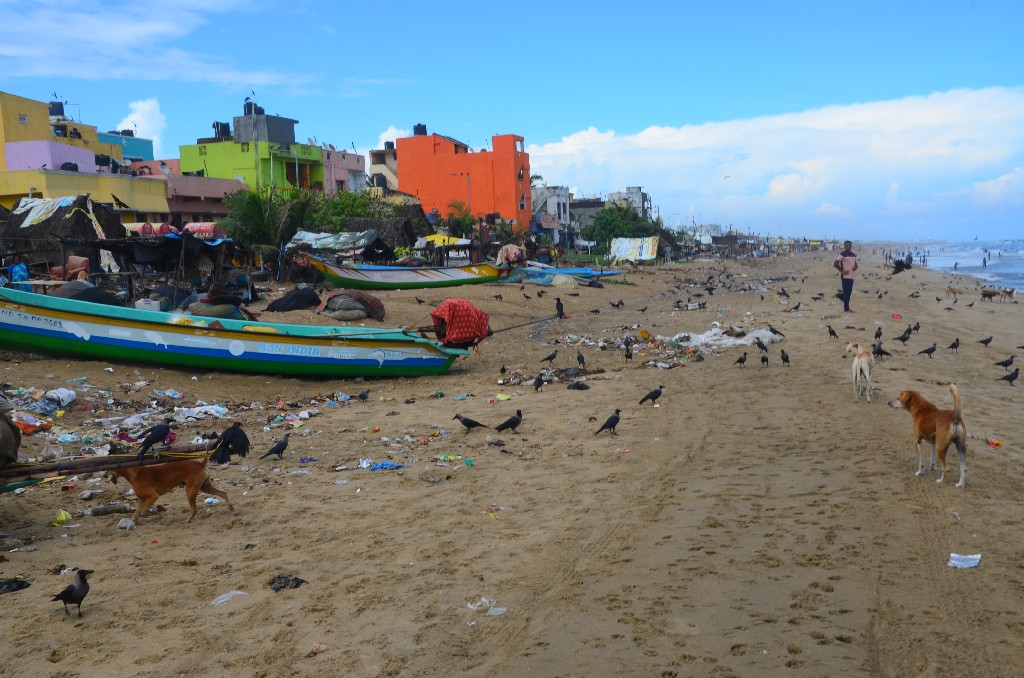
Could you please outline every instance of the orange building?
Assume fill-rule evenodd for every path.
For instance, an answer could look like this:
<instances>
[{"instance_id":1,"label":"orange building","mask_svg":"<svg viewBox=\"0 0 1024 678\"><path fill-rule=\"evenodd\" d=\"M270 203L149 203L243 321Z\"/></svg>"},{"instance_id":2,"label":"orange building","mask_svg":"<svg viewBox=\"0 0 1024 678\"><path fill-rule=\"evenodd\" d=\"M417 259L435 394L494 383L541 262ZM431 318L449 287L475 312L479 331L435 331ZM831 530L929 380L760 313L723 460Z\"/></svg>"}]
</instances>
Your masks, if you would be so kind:
<instances>
[{"instance_id":1,"label":"orange building","mask_svg":"<svg viewBox=\"0 0 1024 678\"><path fill-rule=\"evenodd\" d=\"M492 136L492 150L472 152L466 144L442 135L427 133L425 125L417 124L414 128L414 136L396 139L398 191L418 197L425 212L436 210L442 217L450 214L449 206L454 200L466 204L471 215L480 218L495 212L504 220L516 222L519 232L528 231L532 210L531 199L529 154L524 151L524 139L513 134Z\"/></svg>"}]
</instances>

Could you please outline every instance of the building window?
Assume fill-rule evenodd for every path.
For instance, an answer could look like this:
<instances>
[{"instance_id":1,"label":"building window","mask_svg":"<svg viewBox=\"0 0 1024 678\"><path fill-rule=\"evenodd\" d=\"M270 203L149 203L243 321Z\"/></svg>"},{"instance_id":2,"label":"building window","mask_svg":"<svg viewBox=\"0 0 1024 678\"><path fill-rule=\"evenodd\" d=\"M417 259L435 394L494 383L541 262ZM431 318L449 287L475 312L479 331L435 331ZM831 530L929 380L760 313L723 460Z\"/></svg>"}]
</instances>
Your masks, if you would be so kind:
<instances>
[{"instance_id":1,"label":"building window","mask_svg":"<svg viewBox=\"0 0 1024 678\"><path fill-rule=\"evenodd\" d=\"M524 179L524 173L523 168L520 168L520 169L518 173L518 181L523 181Z\"/></svg>"},{"instance_id":2,"label":"building window","mask_svg":"<svg viewBox=\"0 0 1024 678\"><path fill-rule=\"evenodd\" d=\"M245 153L249 152L250 148L250 146L249 142L242 142L241 145L241 150L244 154Z\"/></svg>"},{"instance_id":3,"label":"building window","mask_svg":"<svg viewBox=\"0 0 1024 678\"><path fill-rule=\"evenodd\" d=\"M525 194L523 194L520 201L519 205L519 209L525 209L526 207Z\"/></svg>"}]
</instances>

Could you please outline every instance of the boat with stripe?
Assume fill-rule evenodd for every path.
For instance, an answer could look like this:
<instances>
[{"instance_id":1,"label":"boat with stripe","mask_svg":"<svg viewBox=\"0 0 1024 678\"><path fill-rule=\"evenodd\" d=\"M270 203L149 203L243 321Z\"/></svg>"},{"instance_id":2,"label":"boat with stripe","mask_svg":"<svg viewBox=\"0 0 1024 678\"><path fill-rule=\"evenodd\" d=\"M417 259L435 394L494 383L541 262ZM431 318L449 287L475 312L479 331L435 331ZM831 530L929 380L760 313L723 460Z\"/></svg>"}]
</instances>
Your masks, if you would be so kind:
<instances>
[{"instance_id":1,"label":"boat with stripe","mask_svg":"<svg viewBox=\"0 0 1024 678\"><path fill-rule=\"evenodd\" d=\"M305 253L306 258L314 268L322 274L328 282L339 288L370 290L403 290L447 287L500 281L511 272L510 268L499 268L487 262L460 266L436 267L361 266L333 264L313 255Z\"/></svg>"},{"instance_id":2,"label":"boat with stripe","mask_svg":"<svg viewBox=\"0 0 1024 678\"><path fill-rule=\"evenodd\" d=\"M438 375L446 373L457 357L467 355L467 351L446 346L401 329L297 325L206 317L98 304L0 287L0 348L22 352L66 355L113 361L221 371L282 375L337 377L377 377Z\"/></svg>"}]
</instances>

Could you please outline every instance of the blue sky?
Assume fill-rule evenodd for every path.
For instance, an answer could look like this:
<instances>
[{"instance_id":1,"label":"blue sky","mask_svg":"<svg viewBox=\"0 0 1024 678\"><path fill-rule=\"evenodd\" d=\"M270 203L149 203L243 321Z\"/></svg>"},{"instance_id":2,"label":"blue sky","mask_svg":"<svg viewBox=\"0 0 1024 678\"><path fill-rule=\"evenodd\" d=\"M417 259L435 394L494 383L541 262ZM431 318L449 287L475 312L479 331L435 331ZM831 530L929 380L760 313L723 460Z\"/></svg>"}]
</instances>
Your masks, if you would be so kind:
<instances>
[{"instance_id":1,"label":"blue sky","mask_svg":"<svg viewBox=\"0 0 1024 678\"><path fill-rule=\"evenodd\" d=\"M211 134L211 123L238 115L251 91L267 112L298 119L297 136L365 152L410 131L416 122L481 150L495 133L524 136L533 172L586 198L641 185L667 224L716 223L759 234L892 239L997 239L1024 235L1024 2L979 0L812 2L533 2L505 4L436 0L432 2L340 3L323 0L175 0L158 4L112 0L0 0L0 90L45 102L54 93L67 102L70 116L104 130L134 126L157 143L159 157L177 157L177 146Z\"/></svg>"}]
</instances>

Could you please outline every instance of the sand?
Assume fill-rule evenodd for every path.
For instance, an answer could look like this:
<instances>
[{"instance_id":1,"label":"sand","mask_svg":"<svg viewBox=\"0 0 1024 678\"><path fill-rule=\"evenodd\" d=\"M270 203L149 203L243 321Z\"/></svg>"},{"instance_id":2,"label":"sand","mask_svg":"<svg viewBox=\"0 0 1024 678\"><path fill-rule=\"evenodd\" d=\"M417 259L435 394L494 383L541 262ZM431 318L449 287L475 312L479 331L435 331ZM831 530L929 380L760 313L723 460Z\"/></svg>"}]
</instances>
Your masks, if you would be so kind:
<instances>
[{"instance_id":1,"label":"sand","mask_svg":"<svg viewBox=\"0 0 1024 678\"><path fill-rule=\"evenodd\" d=\"M16 357L0 364L3 382L50 389L80 375L139 409L161 388L229 406L262 454L282 432L261 429L281 398L290 412L308 409L319 394L370 390L369 401L328 408L296 429L283 463L249 459L210 474L236 505L204 505L190 526L183 491L162 497L165 512L144 518L134 532L117 531L118 515L82 516L84 508L119 497L113 485L78 477L68 493L55 484L0 496L0 530L37 548L4 553L0 577L30 576L32 587L2 596L0 674L71 676L339 676L778 676L993 676L1018 674L1024 663L1024 553L1022 549L1021 394L993 363L1017 352L1024 339L1020 304L981 303L973 281L957 278L970 291L955 304L943 297L950 277L918 269L891 278L870 249L864 255L850 315L832 295L840 285L825 253L736 262L677 264L627 274L622 283L561 293L569 318L496 334L444 377L353 382L211 374L108 363ZM730 348L668 371L650 365L656 351L644 345L628 365L621 351L584 344L591 390L498 386L500 366L522 370L531 380L556 341L575 334L596 341L642 330L661 336L709 330L713 322L753 329L771 323L785 334L762 368L756 348ZM970 438L967 488L957 490L955 454L945 484L933 473L917 478L910 415L885 404L909 387L947 408L951 380L959 385ZM536 287L487 285L454 290L491 314L496 329L552 313L554 290L538 301ZM874 403L854 402L844 341L868 342L880 324L892 356L876 364ZM444 291L384 292L388 326L425 323L429 307L445 297ZM58 565L95 569L83 619L68 617L52 598L72 576L48 573ZM724 281L702 310L672 312L673 301L702 293L700 285L673 287L725 271ZM521 408L520 432L463 431L452 418L457 412L494 426ZM951 552L983 555L977 569L955 569L946 565ZM268 582L283 572L307 580L300 588L272 591ZM623 409L617 436L593 433L615 408ZM406 464L399 472L359 469L366 458ZM120 394L117 385L143 378L153 383L135 395ZM905 347L892 339L914 321L922 326ZM560 348L556 367L575 365L575 347ZM639 398L660 384L666 388L657 408ZM323 322L308 311L283 315L291 322ZM39 453L43 440L27 436L22 454ZM75 514L63 527L50 525L61 507ZM70 410L66 423L74 428L92 414ZM233 590L246 593L214 608L210 601ZM222 429L227 423L210 421L184 434ZM916 353L934 341L940 346L933 359ZM105 492L89 502L77 496L91 487ZM751 355L745 368L733 364L744 349ZM792 366L781 366L779 348L791 354ZM782 286L793 295L787 304L775 294ZM240 410L254 401L270 409ZM944 348L959 336L959 353ZM828 340L827 323L841 339Z\"/></svg>"}]
</instances>

